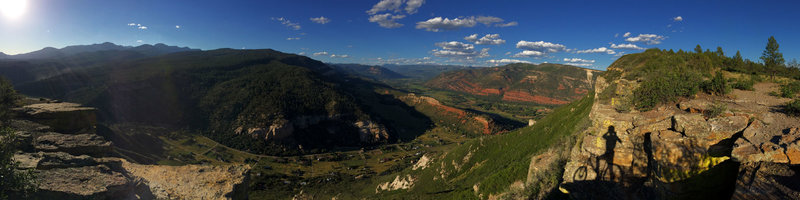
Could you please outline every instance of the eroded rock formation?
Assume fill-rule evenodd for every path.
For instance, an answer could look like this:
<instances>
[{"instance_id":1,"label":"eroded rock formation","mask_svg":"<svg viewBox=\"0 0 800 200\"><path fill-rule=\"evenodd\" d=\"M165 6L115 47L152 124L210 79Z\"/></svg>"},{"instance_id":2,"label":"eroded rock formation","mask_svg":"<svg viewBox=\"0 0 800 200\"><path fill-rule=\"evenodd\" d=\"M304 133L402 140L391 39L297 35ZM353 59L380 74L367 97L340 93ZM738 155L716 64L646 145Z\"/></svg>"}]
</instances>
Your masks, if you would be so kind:
<instances>
[{"instance_id":1,"label":"eroded rock formation","mask_svg":"<svg viewBox=\"0 0 800 200\"><path fill-rule=\"evenodd\" d=\"M22 145L21 150L15 154L13 158L22 170L33 170L39 190L31 197L35 199L208 199L246 199L249 167L245 165L217 166L199 165L179 166L181 167L141 165L130 163L123 159L109 156L113 144L95 133L95 109L69 103L42 103L26 106L17 110L22 119L12 121L7 124L15 130Z\"/></svg>"},{"instance_id":2,"label":"eroded rock formation","mask_svg":"<svg viewBox=\"0 0 800 200\"><path fill-rule=\"evenodd\" d=\"M694 198L775 199L800 199L799 184L800 142L800 119L774 111L773 105L755 103L756 99L717 97L700 94L696 99L684 101L674 105L665 105L648 112L634 112L619 111L620 100L613 98L606 102L596 99L590 114L592 125L582 136L578 146L572 149L570 158L565 168L561 190L578 199L594 198L601 196L613 199ZM615 93L621 96L637 87L635 83L622 79L617 81ZM609 84L601 76L597 81L595 94L601 94ZM702 115L715 106L724 105L725 111L715 116Z\"/></svg>"}]
</instances>

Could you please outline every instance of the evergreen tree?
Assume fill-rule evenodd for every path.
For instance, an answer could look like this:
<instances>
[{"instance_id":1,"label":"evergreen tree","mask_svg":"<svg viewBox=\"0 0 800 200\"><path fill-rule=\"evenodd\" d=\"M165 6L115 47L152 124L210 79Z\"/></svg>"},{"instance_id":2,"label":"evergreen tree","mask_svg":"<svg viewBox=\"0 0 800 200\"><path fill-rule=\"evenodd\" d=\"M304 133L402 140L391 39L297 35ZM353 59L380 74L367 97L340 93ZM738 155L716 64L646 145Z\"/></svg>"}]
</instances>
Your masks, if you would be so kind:
<instances>
[{"instance_id":1,"label":"evergreen tree","mask_svg":"<svg viewBox=\"0 0 800 200\"><path fill-rule=\"evenodd\" d=\"M715 53L719 56L724 56L724 53L722 48L718 46Z\"/></svg>"},{"instance_id":2,"label":"evergreen tree","mask_svg":"<svg viewBox=\"0 0 800 200\"><path fill-rule=\"evenodd\" d=\"M694 51L697 53L702 53L703 51L702 47L698 44L695 48Z\"/></svg>"},{"instance_id":3,"label":"evergreen tree","mask_svg":"<svg viewBox=\"0 0 800 200\"><path fill-rule=\"evenodd\" d=\"M4 77L0 77L0 125L11 116L11 109L17 101L19 97L10 82L5 79Z\"/></svg>"},{"instance_id":4,"label":"evergreen tree","mask_svg":"<svg viewBox=\"0 0 800 200\"><path fill-rule=\"evenodd\" d=\"M791 59L793 60L787 63L787 67L791 68L800 69L800 63L798 63L797 59Z\"/></svg>"},{"instance_id":5,"label":"evergreen tree","mask_svg":"<svg viewBox=\"0 0 800 200\"><path fill-rule=\"evenodd\" d=\"M783 65L785 61L783 57L783 54L779 52L779 45L775 39L772 35L768 40L768 42L766 46L766 48L763 52L761 58L766 66L770 68Z\"/></svg>"},{"instance_id":6,"label":"evergreen tree","mask_svg":"<svg viewBox=\"0 0 800 200\"><path fill-rule=\"evenodd\" d=\"M737 50L737 51L734 57L732 58L738 63L742 63L743 61L743 59L740 53L741 52Z\"/></svg>"}]
</instances>

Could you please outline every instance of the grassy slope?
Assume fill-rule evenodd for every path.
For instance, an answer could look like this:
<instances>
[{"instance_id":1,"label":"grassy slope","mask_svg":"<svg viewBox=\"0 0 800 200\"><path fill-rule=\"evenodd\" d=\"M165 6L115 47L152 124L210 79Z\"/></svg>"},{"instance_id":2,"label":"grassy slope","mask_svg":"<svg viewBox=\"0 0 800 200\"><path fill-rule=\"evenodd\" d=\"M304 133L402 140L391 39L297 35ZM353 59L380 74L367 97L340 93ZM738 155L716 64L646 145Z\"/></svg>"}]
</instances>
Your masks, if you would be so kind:
<instances>
[{"instance_id":1,"label":"grassy slope","mask_svg":"<svg viewBox=\"0 0 800 200\"><path fill-rule=\"evenodd\" d=\"M480 183L478 195L486 197L491 194L498 194L508 189L511 184L517 181L525 181L531 156L539 153L552 145L556 145L563 138L571 135L579 131L588 124L588 116L593 100L591 94L580 100L559 108L533 126L520 129L504 135L485 137L472 140L449 151L443 157L435 156L435 162L425 169L420 171L405 170L401 175L410 174L419 179L412 189L408 191L404 190L382 193L380 198L414 198L451 199L478 198L472 189L474 185ZM395 176L389 176L383 181L391 181ZM441 173L443 169L446 173L444 180ZM455 165L462 166L458 170Z\"/></svg>"}]
</instances>

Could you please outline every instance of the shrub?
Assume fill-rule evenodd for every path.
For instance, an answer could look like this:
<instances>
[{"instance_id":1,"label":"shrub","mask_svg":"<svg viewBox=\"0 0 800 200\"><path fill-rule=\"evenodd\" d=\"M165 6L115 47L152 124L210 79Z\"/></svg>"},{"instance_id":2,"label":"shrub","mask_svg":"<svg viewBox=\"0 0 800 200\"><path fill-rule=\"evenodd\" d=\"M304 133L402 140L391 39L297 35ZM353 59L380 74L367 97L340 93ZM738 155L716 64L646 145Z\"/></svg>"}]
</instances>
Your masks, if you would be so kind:
<instances>
[{"instance_id":1,"label":"shrub","mask_svg":"<svg viewBox=\"0 0 800 200\"><path fill-rule=\"evenodd\" d=\"M789 115L796 116L800 116L800 99L796 99L784 105L784 112Z\"/></svg>"},{"instance_id":2,"label":"shrub","mask_svg":"<svg viewBox=\"0 0 800 200\"><path fill-rule=\"evenodd\" d=\"M714 95L724 95L730 93L731 89L731 87L727 82L722 73L723 72L718 72L708 81L704 81L703 86L703 90L708 93Z\"/></svg>"},{"instance_id":3,"label":"shrub","mask_svg":"<svg viewBox=\"0 0 800 200\"><path fill-rule=\"evenodd\" d=\"M667 72L659 76L655 76L648 80L643 82L640 86L633 91L633 103L636 109L644 111L650 110L659 104L676 101L680 97L689 97L695 95L699 90L700 77L694 73L685 73L680 70Z\"/></svg>"},{"instance_id":4,"label":"shrub","mask_svg":"<svg viewBox=\"0 0 800 200\"><path fill-rule=\"evenodd\" d=\"M716 103L712 105L711 106L711 107L703 113L704 116L710 119L710 118L714 118L719 116L727 110L727 106L723 103Z\"/></svg>"},{"instance_id":5,"label":"shrub","mask_svg":"<svg viewBox=\"0 0 800 200\"><path fill-rule=\"evenodd\" d=\"M5 79L5 78L0 76L0 122L7 120L12 115L10 110L15 104L19 98L19 96L13 88L10 82Z\"/></svg>"},{"instance_id":6,"label":"shrub","mask_svg":"<svg viewBox=\"0 0 800 200\"><path fill-rule=\"evenodd\" d=\"M793 98L799 91L800 93L800 82L795 81L784 85L780 88L780 96L786 98Z\"/></svg>"},{"instance_id":7,"label":"shrub","mask_svg":"<svg viewBox=\"0 0 800 200\"><path fill-rule=\"evenodd\" d=\"M34 177L32 171L16 171L17 163L12 158L15 151L16 153L17 141L16 136L10 128L4 127L0 127L0 199L8 199L10 194L12 199L24 197L28 194L32 194L36 188L34 182L33 183Z\"/></svg>"},{"instance_id":8,"label":"shrub","mask_svg":"<svg viewBox=\"0 0 800 200\"><path fill-rule=\"evenodd\" d=\"M742 78L738 79L735 79L731 85L732 87L733 88L742 90L746 90L753 91L755 90L753 86L755 83L755 81L753 79L749 79Z\"/></svg>"}]
</instances>

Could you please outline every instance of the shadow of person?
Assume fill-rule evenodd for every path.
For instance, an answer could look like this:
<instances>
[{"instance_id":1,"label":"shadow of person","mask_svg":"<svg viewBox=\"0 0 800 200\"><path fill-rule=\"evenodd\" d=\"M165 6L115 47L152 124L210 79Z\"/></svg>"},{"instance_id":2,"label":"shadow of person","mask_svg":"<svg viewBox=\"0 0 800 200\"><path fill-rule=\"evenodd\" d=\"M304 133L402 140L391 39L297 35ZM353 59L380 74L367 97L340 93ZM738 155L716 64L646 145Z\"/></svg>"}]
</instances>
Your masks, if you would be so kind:
<instances>
[{"instance_id":1,"label":"shadow of person","mask_svg":"<svg viewBox=\"0 0 800 200\"><path fill-rule=\"evenodd\" d=\"M597 170L599 171L597 178L601 180L605 177L605 173L608 173L610 181L614 181L615 177L613 170L614 150L616 146L617 142L622 142L616 133L614 126L609 126L607 133L604 134L603 137L605 141L605 153L599 157L596 161ZM600 169L600 161L603 160L607 163L605 169Z\"/></svg>"}]
</instances>

